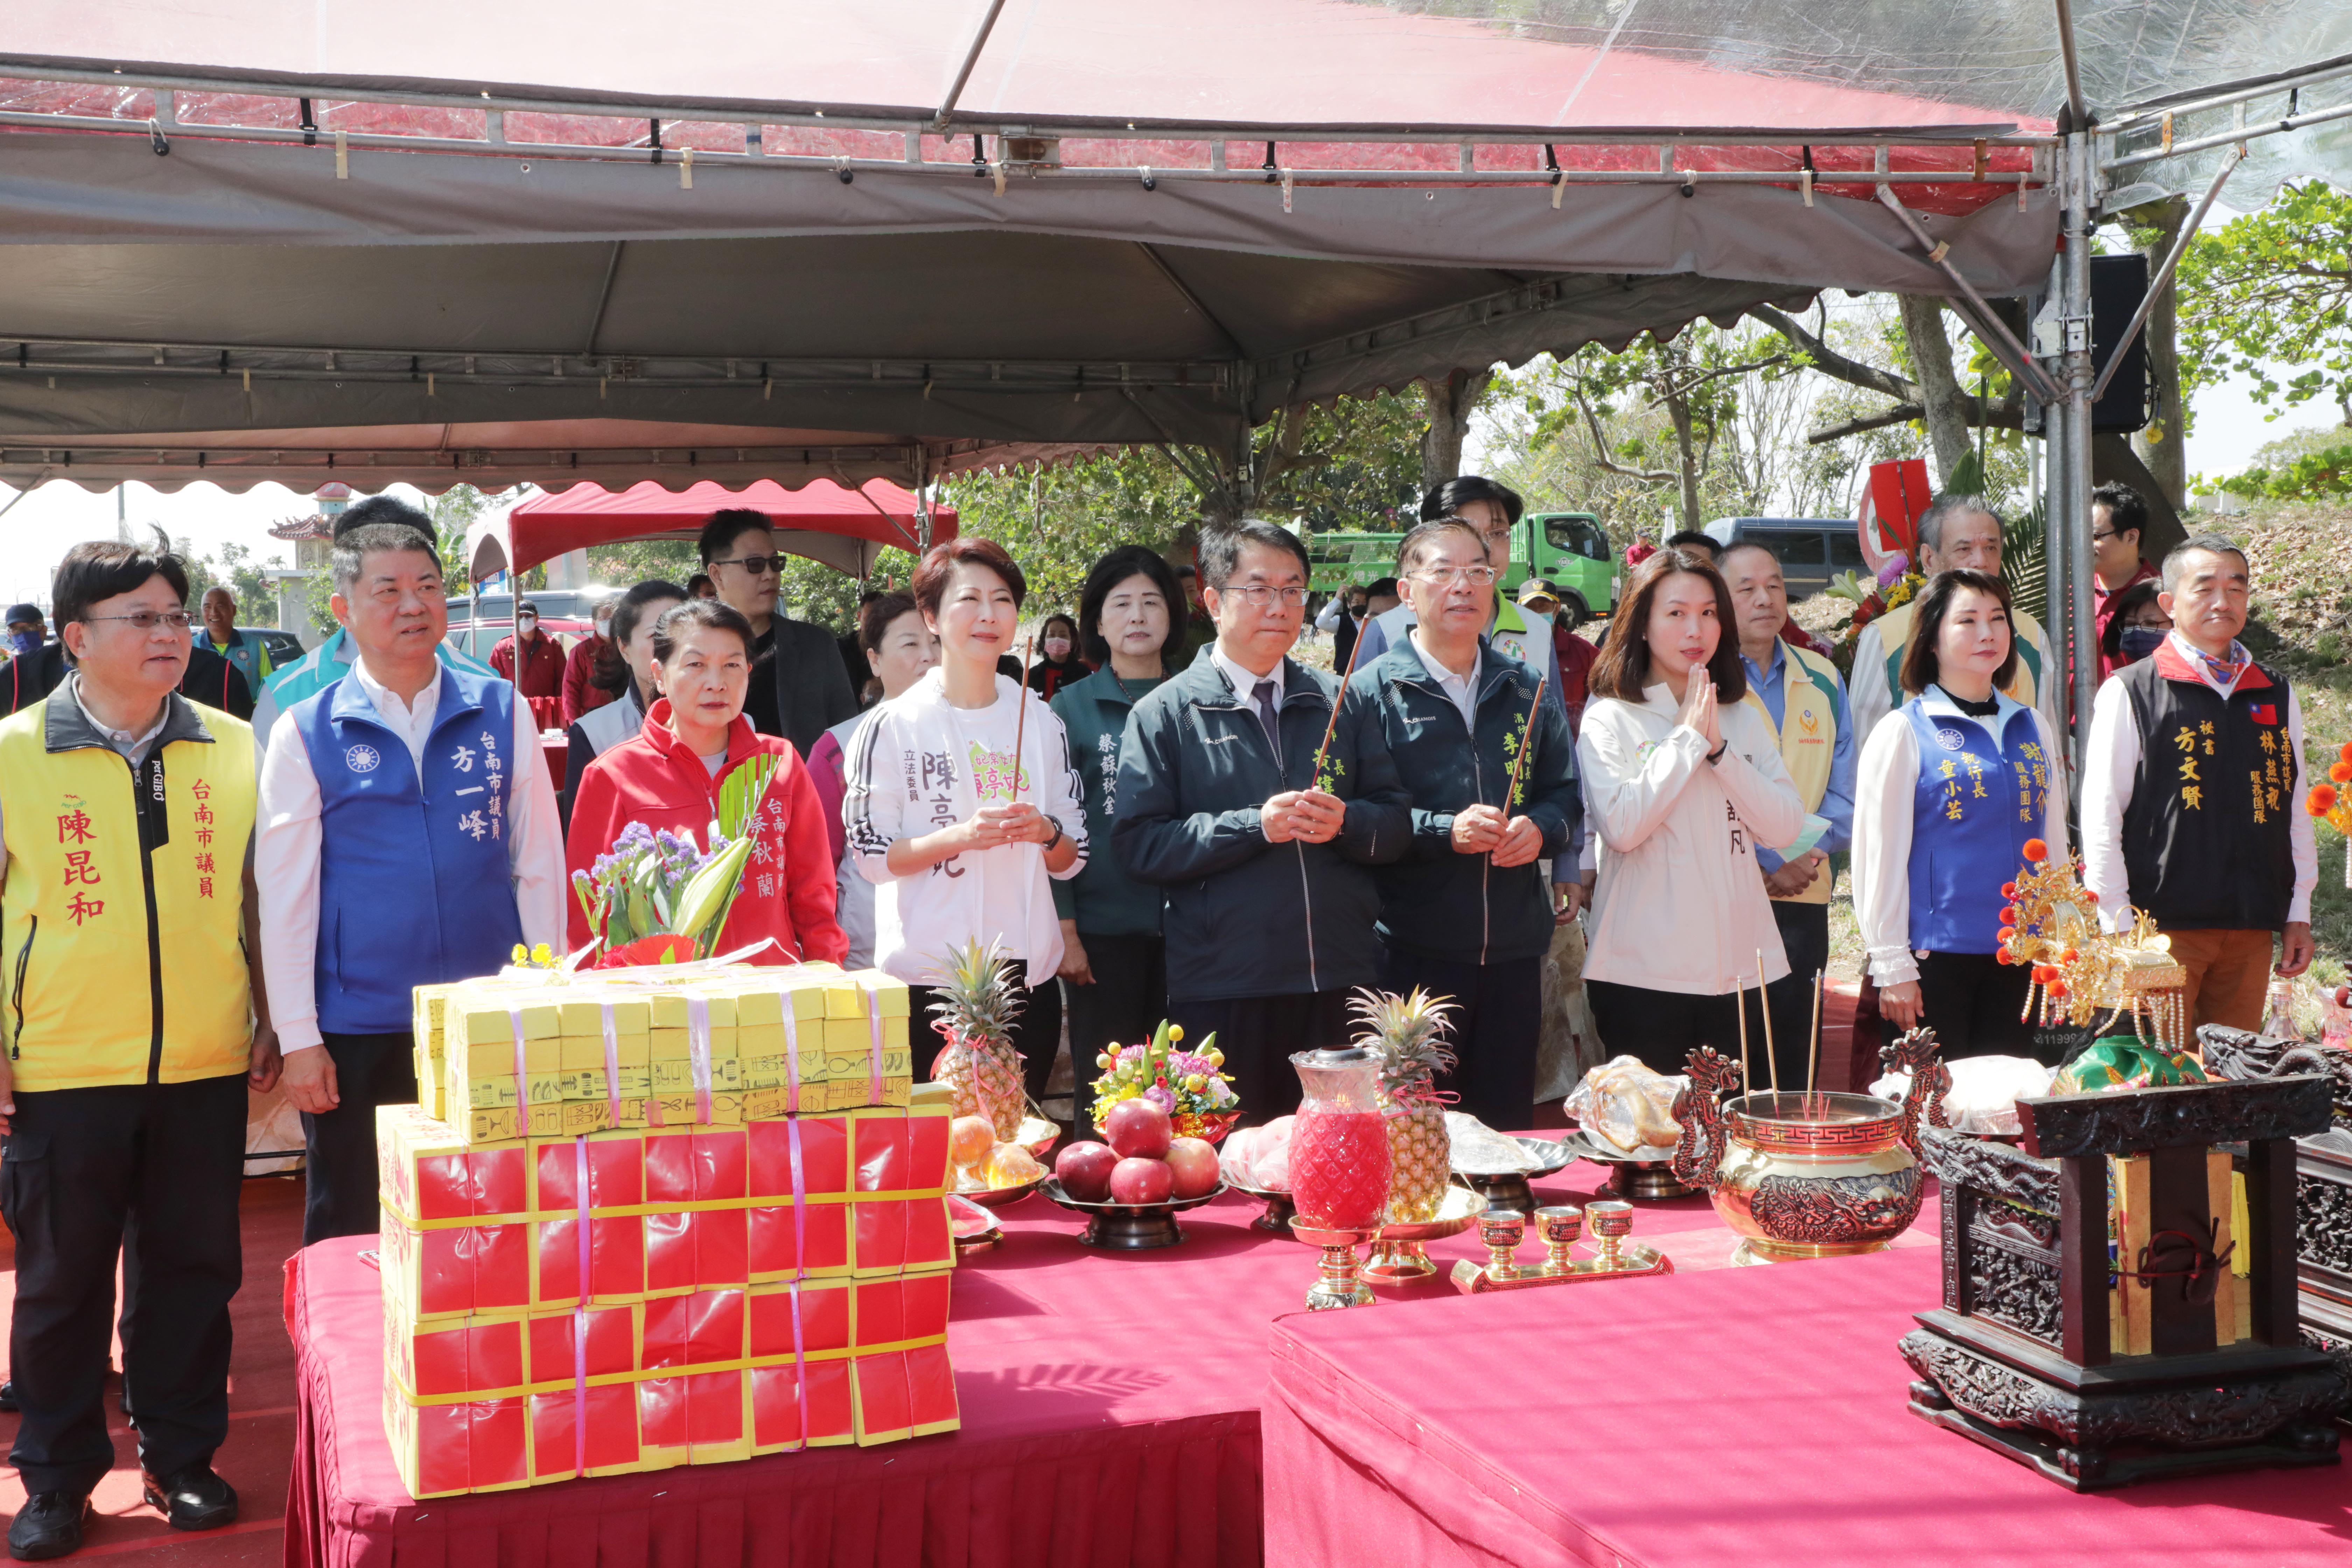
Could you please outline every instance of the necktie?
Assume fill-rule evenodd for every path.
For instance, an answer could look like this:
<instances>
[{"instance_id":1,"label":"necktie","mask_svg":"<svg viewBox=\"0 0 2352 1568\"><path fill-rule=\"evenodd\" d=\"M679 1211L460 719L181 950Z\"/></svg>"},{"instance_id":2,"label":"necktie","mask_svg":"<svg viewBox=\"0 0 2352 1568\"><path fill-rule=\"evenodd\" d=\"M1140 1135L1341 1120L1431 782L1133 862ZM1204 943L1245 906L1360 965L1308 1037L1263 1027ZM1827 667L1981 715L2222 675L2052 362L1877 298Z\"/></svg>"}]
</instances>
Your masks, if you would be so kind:
<instances>
[{"instance_id":1,"label":"necktie","mask_svg":"<svg viewBox=\"0 0 2352 1568\"><path fill-rule=\"evenodd\" d=\"M1257 681L1254 689L1254 702L1262 724L1278 763L1280 760L1280 748L1275 697L1276 688L1271 678Z\"/></svg>"}]
</instances>

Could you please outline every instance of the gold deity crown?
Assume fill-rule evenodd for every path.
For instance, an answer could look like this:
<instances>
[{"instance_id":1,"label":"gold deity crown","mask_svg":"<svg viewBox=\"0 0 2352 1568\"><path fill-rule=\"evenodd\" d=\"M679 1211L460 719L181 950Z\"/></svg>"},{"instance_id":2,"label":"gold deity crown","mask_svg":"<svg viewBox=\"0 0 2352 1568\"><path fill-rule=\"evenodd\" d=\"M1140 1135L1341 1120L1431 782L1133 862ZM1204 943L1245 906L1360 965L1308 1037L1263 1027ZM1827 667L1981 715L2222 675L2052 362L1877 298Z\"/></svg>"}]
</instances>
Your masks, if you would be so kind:
<instances>
[{"instance_id":1,"label":"gold deity crown","mask_svg":"<svg viewBox=\"0 0 2352 1568\"><path fill-rule=\"evenodd\" d=\"M1997 955L2001 962L2029 967L2032 978L2024 1016L2049 1026L2062 1018L2081 1028L2104 1013L2103 1035L2123 1016L2130 1016L2136 1037L2180 1051L2189 1046L2185 998L2186 973L2146 913L2127 906L2122 931L2108 931L2098 919L2098 897L2082 884L2077 858L2053 859L2044 842L2035 837L2022 847L2028 866L2002 892L2007 900Z\"/></svg>"}]
</instances>

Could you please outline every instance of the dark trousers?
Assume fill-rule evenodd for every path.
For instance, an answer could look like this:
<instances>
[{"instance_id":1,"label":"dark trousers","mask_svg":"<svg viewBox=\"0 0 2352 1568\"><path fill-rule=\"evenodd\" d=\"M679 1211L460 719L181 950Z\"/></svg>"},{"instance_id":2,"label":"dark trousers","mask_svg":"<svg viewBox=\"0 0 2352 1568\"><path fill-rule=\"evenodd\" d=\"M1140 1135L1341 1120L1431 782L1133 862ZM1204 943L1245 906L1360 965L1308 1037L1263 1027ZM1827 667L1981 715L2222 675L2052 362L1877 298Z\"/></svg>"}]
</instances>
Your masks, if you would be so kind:
<instances>
[{"instance_id":1,"label":"dark trousers","mask_svg":"<svg viewBox=\"0 0 2352 1568\"><path fill-rule=\"evenodd\" d=\"M1199 1050L1213 1033L1239 1100L1243 1121L1255 1126L1297 1110L1302 1097L1301 1084L1288 1058L1292 1053L1341 1046L1349 1039L1348 992L1337 989L1272 996L1191 1000L1171 997L1169 1018L1185 1030L1184 1047Z\"/></svg>"},{"instance_id":2,"label":"dark trousers","mask_svg":"<svg viewBox=\"0 0 2352 1568\"><path fill-rule=\"evenodd\" d=\"M1024 1003L1011 1027L1012 1042L1022 1056L1025 1092L1032 1102L1040 1102L1059 1048L1062 1021L1062 993L1051 975L1042 976L1043 984L1030 983L1025 965L1014 965ZM909 986L910 1026L909 1030L915 1081L929 1081L944 1040L934 1026L939 1016L929 1009L941 994L935 987Z\"/></svg>"},{"instance_id":3,"label":"dark trousers","mask_svg":"<svg viewBox=\"0 0 2352 1568\"><path fill-rule=\"evenodd\" d=\"M1826 969L1829 953L1828 906L1775 900L1771 906L1791 973L1766 987L1766 1005L1759 1009L1751 999L1748 1023L1756 1080L1760 1089L1769 1083L1761 1026L1765 1011L1769 1013L1773 1058L1783 1090L1801 1090L1806 1089L1811 1051L1817 975Z\"/></svg>"},{"instance_id":4,"label":"dark trousers","mask_svg":"<svg viewBox=\"0 0 2352 1568\"><path fill-rule=\"evenodd\" d=\"M9 1367L22 1416L11 1455L27 1491L87 1494L111 1468L114 1455L101 1403L114 1308L116 1258L125 1252L125 1349L136 1334L138 1436L142 1467L159 1476L209 1460L226 1436L231 1327L228 1308L243 1276L238 1209L247 1099L241 1073L185 1083L16 1092L12 1129L0 1161L0 1213L15 1237L16 1275Z\"/></svg>"},{"instance_id":5,"label":"dark trousers","mask_svg":"<svg viewBox=\"0 0 2352 1568\"><path fill-rule=\"evenodd\" d=\"M1922 1023L1935 1029L1944 1060L1994 1055L2031 1058L2050 1066L2063 1065L2087 1038L2087 1033L2062 1021L2045 1033L2021 1020L2032 978L2029 968L1999 963L1992 954L1930 952L1918 961Z\"/></svg>"},{"instance_id":6,"label":"dark trousers","mask_svg":"<svg viewBox=\"0 0 2352 1568\"><path fill-rule=\"evenodd\" d=\"M1164 939L1157 935L1081 934L1094 983L1076 985L1065 978L1059 984L1068 1016L1073 1066L1082 1100L1086 1098L1086 1087L1097 1074L1095 1057L1110 1046L1147 1042L1168 1012Z\"/></svg>"},{"instance_id":7,"label":"dark trousers","mask_svg":"<svg viewBox=\"0 0 2352 1568\"><path fill-rule=\"evenodd\" d=\"M342 1236L378 1234L379 1226L376 1106L414 1103L419 1099L411 1034L404 1032L362 1035L326 1034L322 1038L335 1069L339 1104L320 1116L304 1112L306 1200L303 1246Z\"/></svg>"},{"instance_id":8,"label":"dark trousers","mask_svg":"<svg viewBox=\"0 0 2352 1568\"><path fill-rule=\"evenodd\" d=\"M1459 1109L1498 1131L1524 1131L1533 1127L1535 1079L1541 1015L1541 958L1484 964L1440 959L1391 949L1384 959L1382 983L1387 989L1408 994L1415 985L1454 1001L1458 1010L1451 1019L1446 1042L1458 1059L1453 1074L1441 1077L1439 1088L1456 1091Z\"/></svg>"},{"instance_id":9,"label":"dark trousers","mask_svg":"<svg viewBox=\"0 0 2352 1568\"><path fill-rule=\"evenodd\" d=\"M1735 1063L1740 1059L1738 1012L1733 994L1701 995L1663 991L1587 978L1585 987L1604 1052L1610 1058L1630 1054L1662 1075L1685 1073L1687 1056L1701 1046L1710 1046ZM1750 1041L1752 1083L1760 1089L1765 1083L1760 1037ZM1753 998L1749 1003L1751 1027L1759 1023Z\"/></svg>"}]
</instances>

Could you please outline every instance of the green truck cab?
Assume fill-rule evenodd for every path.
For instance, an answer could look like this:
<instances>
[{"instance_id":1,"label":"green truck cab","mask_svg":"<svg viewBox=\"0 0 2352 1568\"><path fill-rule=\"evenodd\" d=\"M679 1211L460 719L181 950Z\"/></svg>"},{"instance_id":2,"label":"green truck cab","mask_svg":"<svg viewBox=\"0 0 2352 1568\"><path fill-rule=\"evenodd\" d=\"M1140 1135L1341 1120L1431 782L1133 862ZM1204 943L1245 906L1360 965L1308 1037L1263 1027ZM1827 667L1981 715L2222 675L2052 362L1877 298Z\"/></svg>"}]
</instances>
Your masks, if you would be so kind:
<instances>
[{"instance_id":1,"label":"green truck cab","mask_svg":"<svg viewBox=\"0 0 2352 1568\"><path fill-rule=\"evenodd\" d=\"M1561 594L1563 624L1572 626L1612 611L1622 571L1597 516L1580 511L1525 514L1513 528L1509 564L1502 587L1511 595L1531 576L1549 580ZM1312 534L1309 542L1312 589L1330 594L1392 575L1401 533L1330 531Z\"/></svg>"}]
</instances>

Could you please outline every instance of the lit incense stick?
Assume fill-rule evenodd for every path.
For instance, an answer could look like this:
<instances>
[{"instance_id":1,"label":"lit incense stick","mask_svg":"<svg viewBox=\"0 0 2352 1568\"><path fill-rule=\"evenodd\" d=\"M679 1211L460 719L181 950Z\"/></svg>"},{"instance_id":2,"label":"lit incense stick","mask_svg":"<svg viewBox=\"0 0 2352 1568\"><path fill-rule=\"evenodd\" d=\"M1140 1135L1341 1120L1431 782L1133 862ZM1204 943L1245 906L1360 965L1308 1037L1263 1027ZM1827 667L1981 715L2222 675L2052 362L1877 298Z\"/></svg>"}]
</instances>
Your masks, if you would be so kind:
<instances>
[{"instance_id":1,"label":"lit incense stick","mask_svg":"<svg viewBox=\"0 0 2352 1568\"><path fill-rule=\"evenodd\" d=\"M1809 1040L1809 1055L1806 1093L1808 1114L1819 1114L1812 1110L1822 1040L1821 1023L1825 972L1817 970L1811 1029Z\"/></svg>"},{"instance_id":2,"label":"lit incense stick","mask_svg":"<svg viewBox=\"0 0 2352 1568\"><path fill-rule=\"evenodd\" d=\"M1538 674L1538 683L1517 752L1514 754L1512 770L1502 805L1507 828L1527 755L1533 748L1535 733L1548 672Z\"/></svg>"},{"instance_id":3,"label":"lit incense stick","mask_svg":"<svg viewBox=\"0 0 2352 1568\"><path fill-rule=\"evenodd\" d=\"M1749 1065L1749 1050L1745 1015L1744 977L1735 976L1735 987L1742 1069L1742 1095L1752 1093L1752 1079Z\"/></svg>"},{"instance_id":4,"label":"lit incense stick","mask_svg":"<svg viewBox=\"0 0 2352 1568\"><path fill-rule=\"evenodd\" d=\"M1348 668L1341 675L1338 690L1334 696L1325 734L1316 755L1307 787L1320 789L1323 766L1328 750L1332 739L1341 701L1364 642L1367 627L1360 630L1351 645ZM1276 761L1278 770L1281 760L1277 752Z\"/></svg>"},{"instance_id":5,"label":"lit incense stick","mask_svg":"<svg viewBox=\"0 0 2352 1568\"><path fill-rule=\"evenodd\" d=\"M1013 771L1011 803L1017 803L1020 793L1023 770L1023 738L1024 730L1028 691L1026 687L1027 672L1034 658L1035 636L1033 631L1026 644L1016 717L1016 732Z\"/></svg>"},{"instance_id":6,"label":"lit incense stick","mask_svg":"<svg viewBox=\"0 0 2352 1568\"><path fill-rule=\"evenodd\" d=\"M1759 980L1759 1007L1767 1046L1768 1077L1775 1100L1775 1114L1779 1110L1778 1102L1779 1091L1776 1058L1768 994L1764 975L1760 949L1756 952Z\"/></svg>"}]
</instances>

